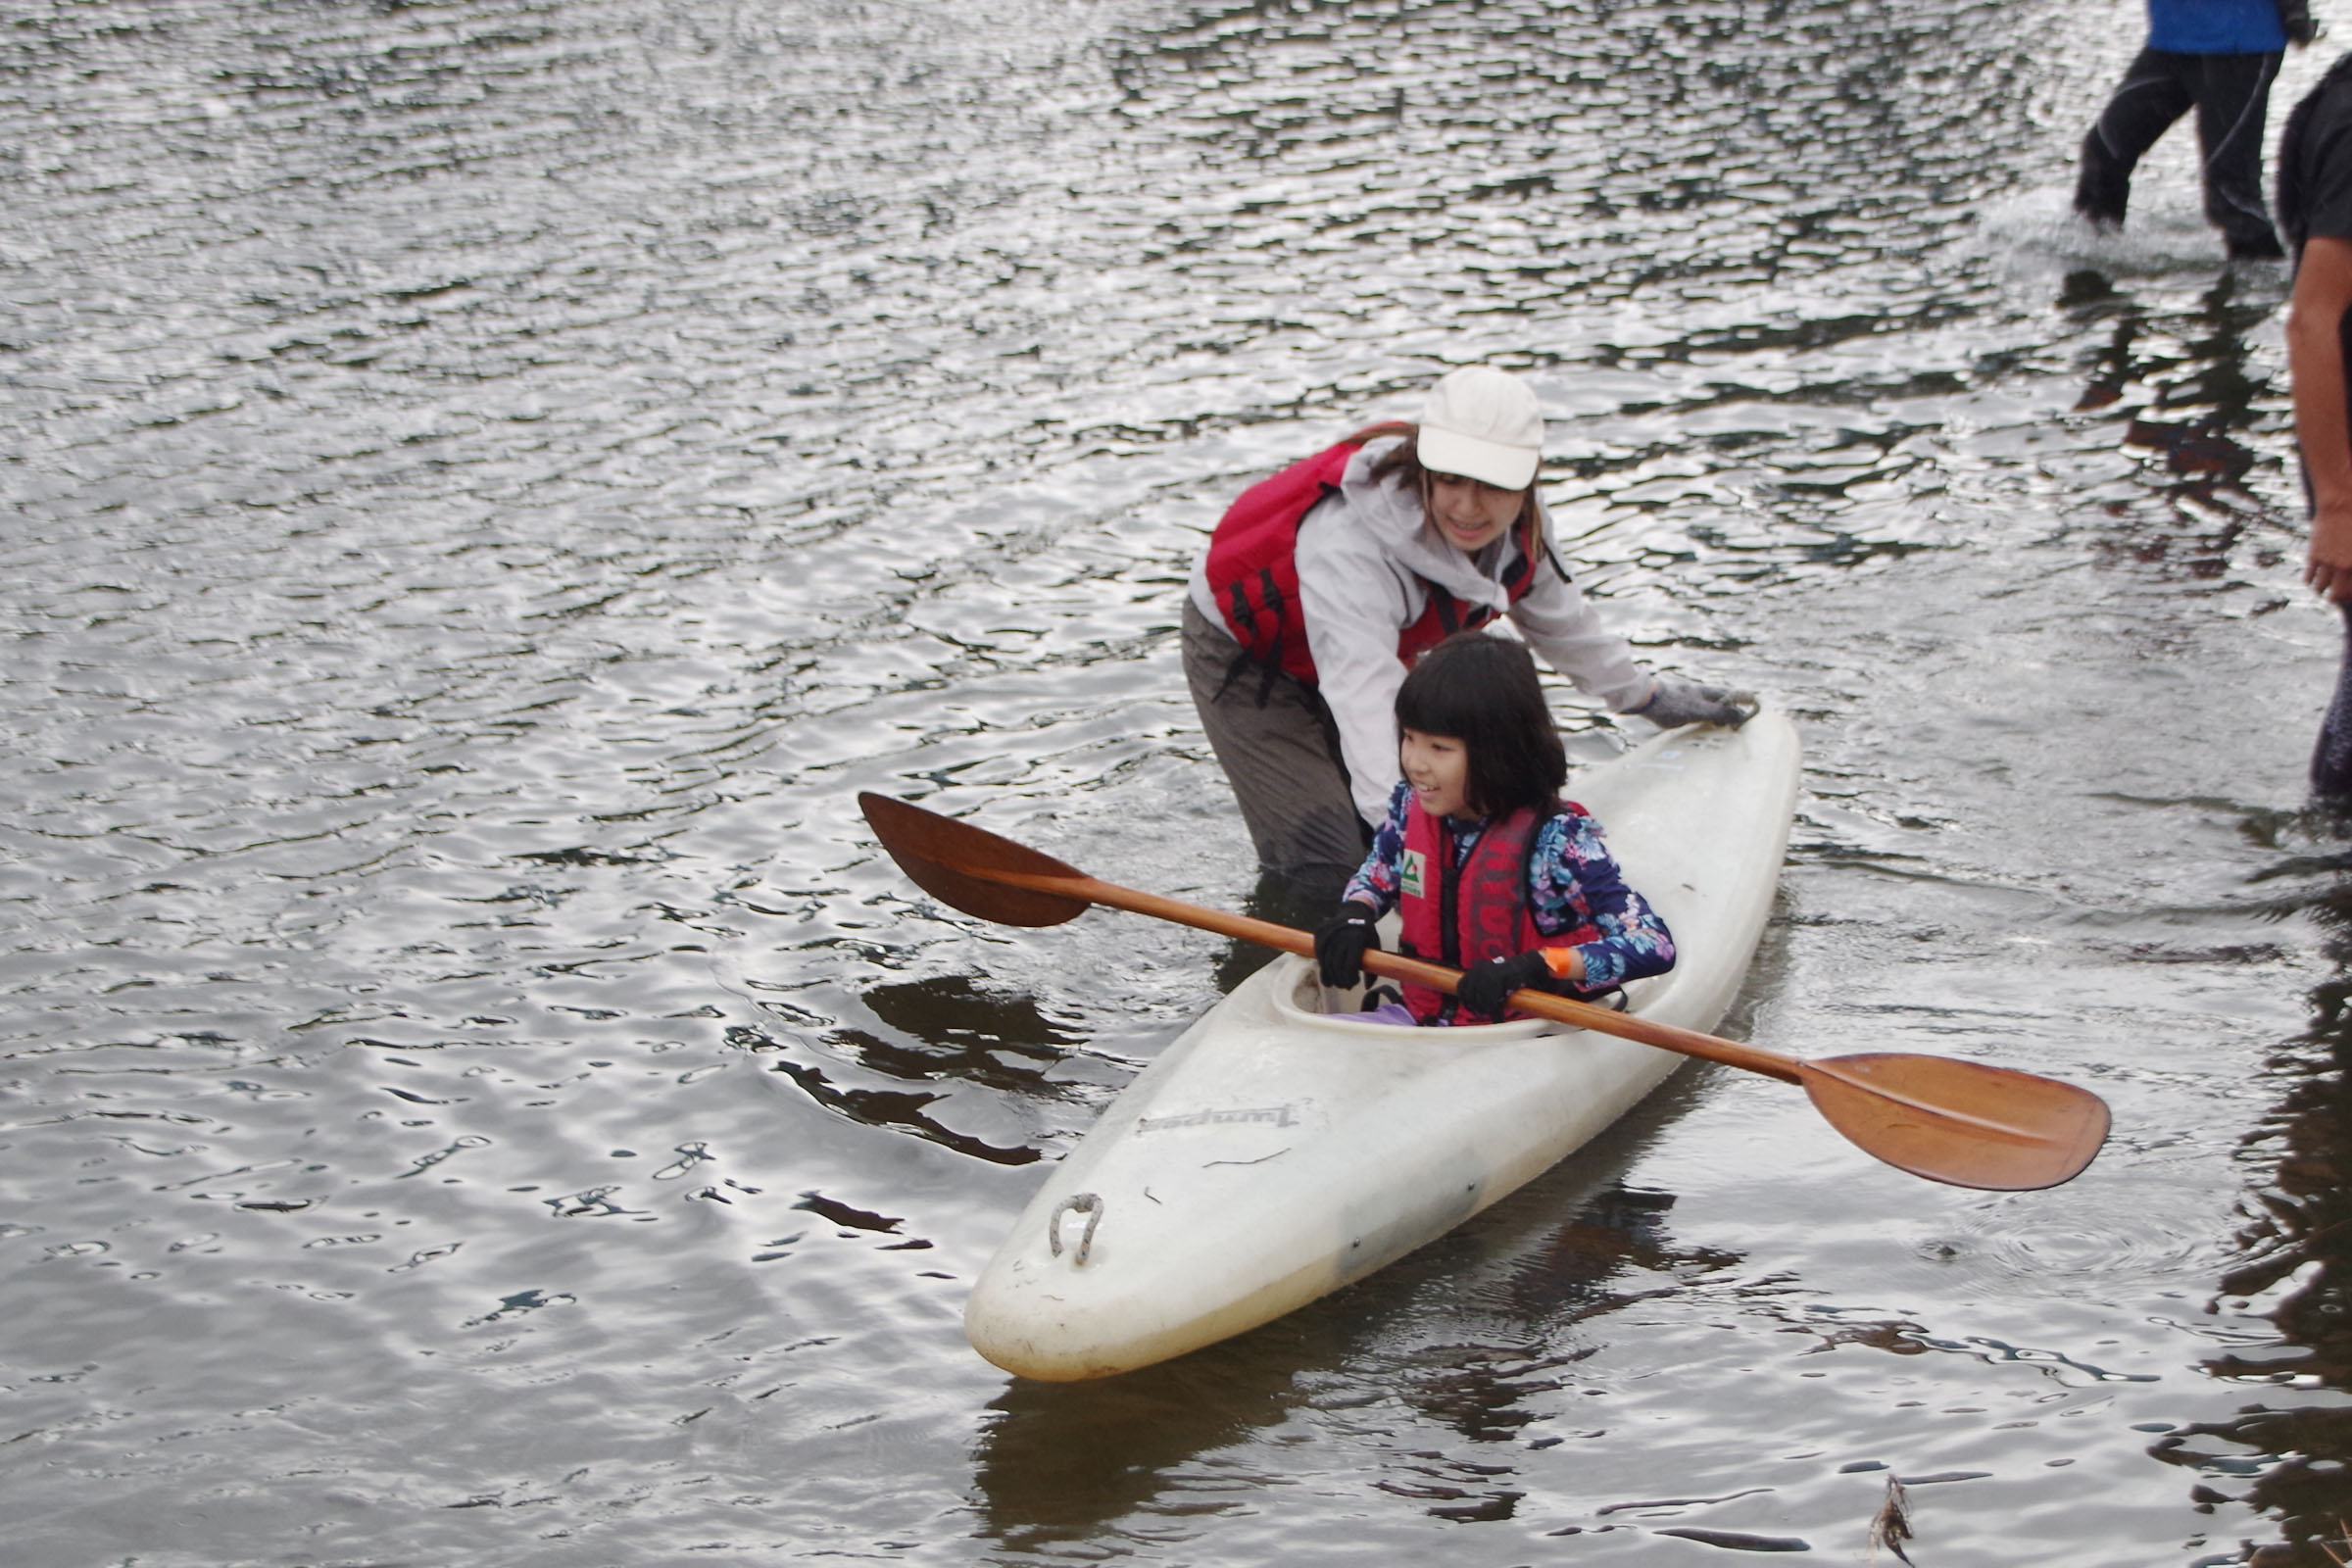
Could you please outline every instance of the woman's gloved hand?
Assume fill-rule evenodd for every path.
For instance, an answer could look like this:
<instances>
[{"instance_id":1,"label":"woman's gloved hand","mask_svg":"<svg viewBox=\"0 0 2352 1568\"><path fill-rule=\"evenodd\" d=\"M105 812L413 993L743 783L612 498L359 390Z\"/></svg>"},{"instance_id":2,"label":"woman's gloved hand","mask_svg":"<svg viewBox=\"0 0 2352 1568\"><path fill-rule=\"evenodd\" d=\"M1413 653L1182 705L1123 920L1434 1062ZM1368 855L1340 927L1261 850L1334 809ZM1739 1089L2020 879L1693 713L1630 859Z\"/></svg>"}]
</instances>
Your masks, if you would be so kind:
<instances>
[{"instance_id":1,"label":"woman's gloved hand","mask_svg":"<svg viewBox=\"0 0 2352 1568\"><path fill-rule=\"evenodd\" d=\"M1314 935L1314 950L1323 985L1343 990L1356 985L1362 978L1361 960L1365 952L1381 950L1374 909L1358 901L1343 902L1336 912L1319 926Z\"/></svg>"},{"instance_id":2,"label":"woman's gloved hand","mask_svg":"<svg viewBox=\"0 0 2352 1568\"><path fill-rule=\"evenodd\" d=\"M1540 986L1553 976L1544 953L1531 951L1507 957L1490 958L1465 969L1454 993L1464 1009L1491 1018L1500 1018L1506 998L1516 990Z\"/></svg>"},{"instance_id":3,"label":"woman's gloved hand","mask_svg":"<svg viewBox=\"0 0 2352 1568\"><path fill-rule=\"evenodd\" d=\"M1760 706L1755 694L1715 685L1704 685L1659 676L1650 698L1630 711L1667 729L1704 721L1736 730L1754 714Z\"/></svg>"}]
</instances>

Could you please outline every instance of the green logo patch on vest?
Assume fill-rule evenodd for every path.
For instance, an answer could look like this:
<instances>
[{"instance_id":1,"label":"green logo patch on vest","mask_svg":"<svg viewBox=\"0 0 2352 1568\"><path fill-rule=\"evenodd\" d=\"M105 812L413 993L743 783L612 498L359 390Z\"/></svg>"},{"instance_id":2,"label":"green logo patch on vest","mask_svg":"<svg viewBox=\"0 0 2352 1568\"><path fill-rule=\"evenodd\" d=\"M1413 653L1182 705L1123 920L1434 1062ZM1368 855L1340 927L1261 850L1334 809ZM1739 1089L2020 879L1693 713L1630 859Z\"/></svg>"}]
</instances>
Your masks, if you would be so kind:
<instances>
[{"instance_id":1,"label":"green logo patch on vest","mask_svg":"<svg viewBox=\"0 0 2352 1568\"><path fill-rule=\"evenodd\" d=\"M1421 851L1409 850L1403 853L1400 880L1401 895L1418 898L1426 897L1425 857Z\"/></svg>"}]
</instances>

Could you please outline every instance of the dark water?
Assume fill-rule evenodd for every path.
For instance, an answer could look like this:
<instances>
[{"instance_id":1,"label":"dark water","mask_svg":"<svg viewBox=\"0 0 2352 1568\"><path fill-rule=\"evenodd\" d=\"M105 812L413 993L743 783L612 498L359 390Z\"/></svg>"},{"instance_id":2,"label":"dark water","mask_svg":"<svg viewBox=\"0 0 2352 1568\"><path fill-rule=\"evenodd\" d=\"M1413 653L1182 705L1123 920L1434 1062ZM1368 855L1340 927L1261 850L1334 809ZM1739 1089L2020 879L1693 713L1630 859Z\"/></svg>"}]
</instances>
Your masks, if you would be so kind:
<instances>
[{"instance_id":1,"label":"dark water","mask_svg":"<svg viewBox=\"0 0 2352 1568\"><path fill-rule=\"evenodd\" d=\"M1906 1484L1917 1565L2327 1563L2352 1503L2352 1203L2346 1200L2352 836L2303 808L2302 770L2338 635L2302 592L2276 267L2228 270L2198 217L2184 135L2151 161L2128 235L2094 244L2064 220L2074 141L2137 41L2137 8L2036 0L1182 5L1161 0L734 5L111 1L22 10L0 37L0 593L9 812L0 821L0 1496L12 1565L667 1564L686 1561L1707 1563L1766 1549L1861 1564L1891 1476ZM1173 634L1186 565L1239 485L1485 358L1528 371L1554 418L1545 485L1580 574L1658 665L1754 686L1799 715L1810 763L1781 911L1735 1024L1777 1050L1935 1050L2091 1083L2116 1108L2116 1141L2072 1187L2009 1198L1932 1187L1872 1164L1773 1082L1690 1069L1612 1135L1455 1235L1339 1298L1182 1362L1094 1387L1014 1385L963 1347L961 1296L1039 1174L1236 966L1211 939L1107 912L1033 934L948 918L878 858L852 804L859 788L923 798L1127 884L1239 907L1254 873L1180 684ZM1641 734L1560 694L1585 757ZM2281 107L2328 63L2290 60Z\"/></svg>"}]
</instances>

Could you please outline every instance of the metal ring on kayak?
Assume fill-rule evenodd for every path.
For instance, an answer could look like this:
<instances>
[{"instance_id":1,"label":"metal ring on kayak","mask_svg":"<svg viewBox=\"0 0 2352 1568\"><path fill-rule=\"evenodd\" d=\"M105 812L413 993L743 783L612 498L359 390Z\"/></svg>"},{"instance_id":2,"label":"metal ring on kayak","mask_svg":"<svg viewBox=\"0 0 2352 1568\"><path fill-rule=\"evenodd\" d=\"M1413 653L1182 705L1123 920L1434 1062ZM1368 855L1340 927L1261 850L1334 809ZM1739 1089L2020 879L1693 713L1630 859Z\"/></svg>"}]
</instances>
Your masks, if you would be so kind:
<instances>
[{"instance_id":1,"label":"metal ring on kayak","mask_svg":"<svg viewBox=\"0 0 2352 1568\"><path fill-rule=\"evenodd\" d=\"M1102 1200L1094 1193L1080 1193L1065 1199L1054 1208L1049 1222L1049 1237L1052 1255L1058 1257L1063 1250L1060 1232L1062 1219L1065 1213L1078 1212L1088 1216L1074 1254L1074 1266L1084 1267L1088 1261L1093 1238L1104 1207Z\"/></svg>"}]
</instances>

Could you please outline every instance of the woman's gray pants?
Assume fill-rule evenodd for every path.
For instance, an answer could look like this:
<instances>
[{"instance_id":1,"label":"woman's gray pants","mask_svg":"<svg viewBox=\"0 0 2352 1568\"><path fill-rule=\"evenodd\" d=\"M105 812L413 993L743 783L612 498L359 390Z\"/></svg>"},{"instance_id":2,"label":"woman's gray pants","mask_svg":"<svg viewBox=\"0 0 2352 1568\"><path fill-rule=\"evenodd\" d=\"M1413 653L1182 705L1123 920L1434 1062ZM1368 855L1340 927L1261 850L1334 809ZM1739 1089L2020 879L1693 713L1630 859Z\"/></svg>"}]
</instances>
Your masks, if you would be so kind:
<instances>
[{"instance_id":1,"label":"woman's gray pants","mask_svg":"<svg viewBox=\"0 0 2352 1568\"><path fill-rule=\"evenodd\" d=\"M1315 905L1333 904L1367 853L1370 834L1354 808L1333 719L1327 706L1311 686L1250 660L1230 633L1204 615L1188 596L1183 612L1182 651L1186 679L1204 730L1236 795L1244 820L1262 864L1282 878L1298 898Z\"/></svg>"}]
</instances>

